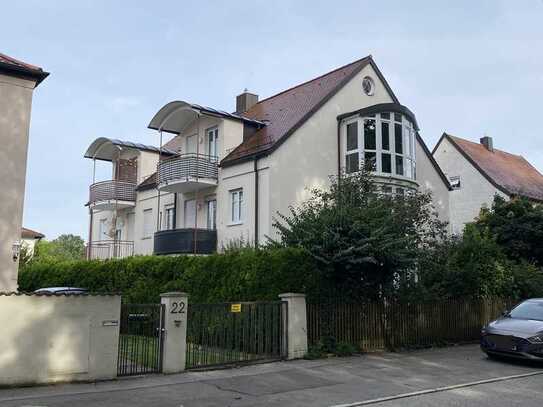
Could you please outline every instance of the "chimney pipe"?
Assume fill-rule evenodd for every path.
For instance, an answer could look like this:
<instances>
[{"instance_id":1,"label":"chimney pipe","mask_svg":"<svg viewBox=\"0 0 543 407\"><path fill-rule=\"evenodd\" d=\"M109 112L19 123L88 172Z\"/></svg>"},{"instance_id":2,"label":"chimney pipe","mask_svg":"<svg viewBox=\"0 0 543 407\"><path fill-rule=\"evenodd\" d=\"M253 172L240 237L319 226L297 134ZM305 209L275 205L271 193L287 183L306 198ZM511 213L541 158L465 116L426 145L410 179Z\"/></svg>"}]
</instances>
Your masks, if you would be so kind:
<instances>
[{"instance_id":1,"label":"chimney pipe","mask_svg":"<svg viewBox=\"0 0 543 407\"><path fill-rule=\"evenodd\" d=\"M489 151L492 152L494 152L493 143L493 141L492 137L486 136L485 136L480 139L480 143Z\"/></svg>"},{"instance_id":2,"label":"chimney pipe","mask_svg":"<svg viewBox=\"0 0 543 407\"><path fill-rule=\"evenodd\" d=\"M250 93L245 88L244 92L236 97L236 113L242 113L248 110L257 103L258 103L258 95Z\"/></svg>"}]
</instances>

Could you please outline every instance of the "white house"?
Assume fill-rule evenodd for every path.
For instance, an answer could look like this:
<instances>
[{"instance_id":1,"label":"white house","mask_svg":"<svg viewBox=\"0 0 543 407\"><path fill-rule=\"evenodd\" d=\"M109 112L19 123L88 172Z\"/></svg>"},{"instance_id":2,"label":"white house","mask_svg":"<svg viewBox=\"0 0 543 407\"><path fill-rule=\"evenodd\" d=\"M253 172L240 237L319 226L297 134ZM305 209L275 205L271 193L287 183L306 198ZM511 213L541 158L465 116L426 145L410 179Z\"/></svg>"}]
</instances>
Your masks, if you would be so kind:
<instances>
[{"instance_id":1,"label":"white house","mask_svg":"<svg viewBox=\"0 0 543 407\"><path fill-rule=\"evenodd\" d=\"M289 205L302 202L310 196L309 188L328 186L330 175L337 174L342 168L349 172L357 171L361 162L370 166L375 177L387 192L402 193L412 188L432 192L436 209L443 220L449 220L449 184L420 136L418 123L412 111L401 104L372 59L368 56L260 101L257 95L245 92L236 98L236 112L232 113L183 101L172 101L158 110L148 127L157 131L160 148L105 138L95 140L84 155L90 159L111 161L113 169L111 180L91 184L89 204L90 217L89 258L101 258L140 254L211 253L239 240L259 244L276 235L271 223L278 212L287 214Z\"/></svg>"},{"instance_id":2,"label":"white house","mask_svg":"<svg viewBox=\"0 0 543 407\"><path fill-rule=\"evenodd\" d=\"M39 241L45 237L45 235L39 232L23 227L22 226L21 233L21 247L24 246L31 257L34 255L35 246Z\"/></svg>"},{"instance_id":3,"label":"white house","mask_svg":"<svg viewBox=\"0 0 543 407\"><path fill-rule=\"evenodd\" d=\"M31 109L34 89L49 75L42 68L26 63L0 53L0 177L3 181L3 186L0 191L0 291L15 291L17 287L17 278L25 186L28 142L29 136Z\"/></svg>"},{"instance_id":4,"label":"white house","mask_svg":"<svg viewBox=\"0 0 543 407\"><path fill-rule=\"evenodd\" d=\"M450 194L450 219L451 233L461 234L465 224L474 220L479 214L482 207L490 207L496 194L506 199L516 196L524 196L536 202L543 202L543 176L523 157L505 152L494 148L492 137L484 137L477 143L444 133L433 150L433 156L448 178L453 188Z\"/></svg>"}]
</instances>

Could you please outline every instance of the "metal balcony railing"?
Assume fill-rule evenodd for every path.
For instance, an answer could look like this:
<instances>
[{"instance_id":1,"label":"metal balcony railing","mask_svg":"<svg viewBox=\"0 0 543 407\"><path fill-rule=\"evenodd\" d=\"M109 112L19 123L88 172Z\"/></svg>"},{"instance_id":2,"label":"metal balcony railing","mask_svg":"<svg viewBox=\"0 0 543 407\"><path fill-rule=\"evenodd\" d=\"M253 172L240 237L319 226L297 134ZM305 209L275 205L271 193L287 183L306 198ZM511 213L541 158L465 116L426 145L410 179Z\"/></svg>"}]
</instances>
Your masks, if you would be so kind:
<instances>
[{"instance_id":1,"label":"metal balcony railing","mask_svg":"<svg viewBox=\"0 0 543 407\"><path fill-rule=\"evenodd\" d=\"M216 180L218 177L218 160L216 156L192 153L188 153L166 159L160 162L158 166L158 184L166 184L173 182L196 180L203 178Z\"/></svg>"},{"instance_id":2,"label":"metal balcony railing","mask_svg":"<svg viewBox=\"0 0 543 407\"><path fill-rule=\"evenodd\" d=\"M134 241L112 240L102 240L100 241L94 241L89 244L88 249L88 253L89 259L103 259L101 260L116 258L122 258L126 257L133 256L134 252Z\"/></svg>"},{"instance_id":3,"label":"metal balcony railing","mask_svg":"<svg viewBox=\"0 0 543 407\"><path fill-rule=\"evenodd\" d=\"M210 229L185 228L181 229L176 229L159 231L154 234L154 254L160 255L171 254L210 254L216 252L217 244L217 231Z\"/></svg>"},{"instance_id":4,"label":"metal balcony railing","mask_svg":"<svg viewBox=\"0 0 543 407\"><path fill-rule=\"evenodd\" d=\"M109 180L95 183L90 186L90 194L89 201L91 204L96 202L103 201L115 200L132 202L136 202L136 183L123 181Z\"/></svg>"}]
</instances>

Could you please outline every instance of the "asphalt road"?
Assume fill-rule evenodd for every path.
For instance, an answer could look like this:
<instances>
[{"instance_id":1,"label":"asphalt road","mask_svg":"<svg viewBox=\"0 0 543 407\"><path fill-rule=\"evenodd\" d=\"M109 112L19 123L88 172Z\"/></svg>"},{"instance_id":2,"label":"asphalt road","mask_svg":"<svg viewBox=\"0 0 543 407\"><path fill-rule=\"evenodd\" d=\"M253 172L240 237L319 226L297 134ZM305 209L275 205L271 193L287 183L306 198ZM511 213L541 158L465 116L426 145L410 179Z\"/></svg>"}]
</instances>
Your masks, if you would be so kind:
<instances>
[{"instance_id":1,"label":"asphalt road","mask_svg":"<svg viewBox=\"0 0 543 407\"><path fill-rule=\"evenodd\" d=\"M159 375L92 384L80 384L0 390L0 406L45 406L49 407L96 406L116 407L121 406L213 407L238 406L320 406L327 407L336 406L351 407L369 405L381 407L404 406L507 406L540 407L543 402L543 366L490 360L479 351L478 346L456 347L397 354L390 353L312 361L281 362L219 371L197 372L165 376Z\"/></svg>"}]
</instances>

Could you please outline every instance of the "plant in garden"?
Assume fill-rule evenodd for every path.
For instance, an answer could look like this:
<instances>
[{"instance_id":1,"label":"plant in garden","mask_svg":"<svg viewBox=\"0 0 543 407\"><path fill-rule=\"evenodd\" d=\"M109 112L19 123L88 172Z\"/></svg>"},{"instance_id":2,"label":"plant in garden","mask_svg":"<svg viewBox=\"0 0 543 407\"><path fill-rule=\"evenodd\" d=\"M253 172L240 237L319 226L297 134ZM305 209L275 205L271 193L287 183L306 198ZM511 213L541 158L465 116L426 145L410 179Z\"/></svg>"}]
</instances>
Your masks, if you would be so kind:
<instances>
[{"instance_id":1,"label":"plant in garden","mask_svg":"<svg viewBox=\"0 0 543 407\"><path fill-rule=\"evenodd\" d=\"M369 173L362 171L356 174L332 176L329 189L313 189L311 198L297 207L290 207L290 215L279 214L273 225L278 231L279 239L271 244L289 247L299 247L305 249L316 261L324 281L336 288L345 296L362 297L373 299L394 295L400 286L410 284L414 278L419 253L423 251L445 236L445 224L439 220L431 202L431 195L413 191L403 196L397 195L393 196L381 193Z\"/></svg>"},{"instance_id":2,"label":"plant in garden","mask_svg":"<svg viewBox=\"0 0 543 407\"><path fill-rule=\"evenodd\" d=\"M496 194L491 208L482 210L478 219L475 224L478 229L488 231L496 240L508 257L516 261L525 261L543 267L543 206L535 203L525 198L517 198L506 200Z\"/></svg>"}]
</instances>

